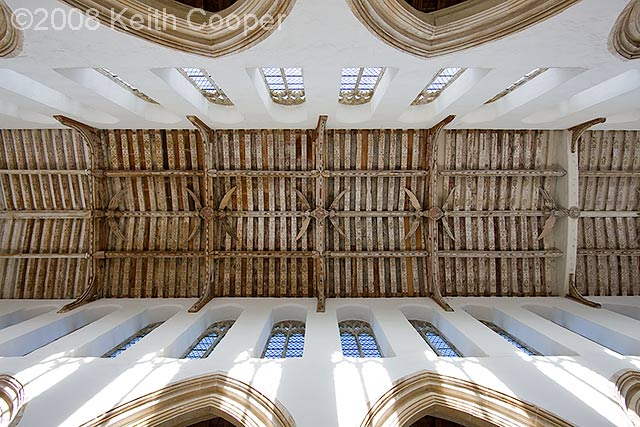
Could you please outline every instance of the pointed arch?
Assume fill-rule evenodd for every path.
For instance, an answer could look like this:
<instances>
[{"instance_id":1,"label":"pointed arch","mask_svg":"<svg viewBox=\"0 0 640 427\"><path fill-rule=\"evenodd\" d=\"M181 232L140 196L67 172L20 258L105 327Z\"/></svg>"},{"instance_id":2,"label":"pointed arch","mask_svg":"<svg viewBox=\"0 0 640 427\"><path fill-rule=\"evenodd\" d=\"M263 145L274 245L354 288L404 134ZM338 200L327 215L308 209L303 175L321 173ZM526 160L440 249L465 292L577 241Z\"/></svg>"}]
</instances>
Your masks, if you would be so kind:
<instances>
[{"instance_id":1,"label":"pointed arch","mask_svg":"<svg viewBox=\"0 0 640 427\"><path fill-rule=\"evenodd\" d=\"M0 57L10 57L18 55L22 49L23 39L22 31L14 24L13 13L4 0L0 0Z\"/></svg>"},{"instance_id":2,"label":"pointed arch","mask_svg":"<svg viewBox=\"0 0 640 427\"><path fill-rule=\"evenodd\" d=\"M400 380L371 407L360 427L406 427L425 416L430 415L442 418L468 426L487 426L487 424L499 427L569 427L574 425L537 406L514 397L465 380L441 375L436 373L425 371Z\"/></svg>"},{"instance_id":3,"label":"pointed arch","mask_svg":"<svg viewBox=\"0 0 640 427\"><path fill-rule=\"evenodd\" d=\"M625 369L616 373L612 379L615 383L621 400L621 404L627 413L633 425L637 427L640 427L640 371Z\"/></svg>"},{"instance_id":4,"label":"pointed arch","mask_svg":"<svg viewBox=\"0 0 640 427\"><path fill-rule=\"evenodd\" d=\"M404 52L425 58L438 56L466 49L509 36L562 12L581 0L472 0L441 10L429 13L418 11L402 0L346 0L356 17L376 36L386 43Z\"/></svg>"},{"instance_id":5,"label":"pointed arch","mask_svg":"<svg viewBox=\"0 0 640 427\"><path fill-rule=\"evenodd\" d=\"M276 31L292 10L295 0L239 0L226 9L219 12L207 11L169 0L60 0L67 4L91 15L107 26L118 30L164 46L189 53L212 57L219 57L243 51L257 44Z\"/></svg>"},{"instance_id":6,"label":"pointed arch","mask_svg":"<svg viewBox=\"0 0 640 427\"><path fill-rule=\"evenodd\" d=\"M148 394L123 404L82 425L81 427L106 427L151 426L174 427L189 425L216 417L221 417L235 424L247 427L295 427L295 422L282 405L269 399L250 385L219 373L195 377L171 384L160 390Z\"/></svg>"},{"instance_id":7,"label":"pointed arch","mask_svg":"<svg viewBox=\"0 0 640 427\"><path fill-rule=\"evenodd\" d=\"M623 57L630 60L640 58L640 0L631 0L619 17L610 36L610 44L614 51Z\"/></svg>"}]
</instances>

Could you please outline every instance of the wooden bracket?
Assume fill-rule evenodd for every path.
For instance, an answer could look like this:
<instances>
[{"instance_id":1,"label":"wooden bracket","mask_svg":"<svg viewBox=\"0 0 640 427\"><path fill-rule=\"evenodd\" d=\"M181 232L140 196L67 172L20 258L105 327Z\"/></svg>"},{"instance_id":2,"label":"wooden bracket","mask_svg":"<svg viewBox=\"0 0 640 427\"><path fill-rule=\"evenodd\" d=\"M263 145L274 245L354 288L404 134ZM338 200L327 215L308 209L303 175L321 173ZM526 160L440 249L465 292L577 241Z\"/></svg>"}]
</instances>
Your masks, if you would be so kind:
<instances>
[{"instance_id":1,"label":"wooden bracket","mask_svg":"<svg viewBox=\"0 0 640 427\"><path fill-rule=\"evenodd\" d=\"M597 118L581 124L574 126L568 130L572 133L571 148L571 152L576 153L578 143L580 139L586 131L595 125L605 123L607 119L603 117Z\"/></svg>"},{"instance_id":2,"label":"wooden bracket","mask_svg":"<svg viewBox=\"0 0 640 427\"><path fill-rule=\"evenodd\" d=\"M190 115L186 117L196 128L200 133L205 143L205 144L213 143L214 130L210 128L207 124L196 116Z\"/></svg>"},{"instance_id":3,"label":"wooden bracket","mask_svg":"<svg viewBox=\"0 0 640 427\"><path fill-rule=\"evenodd\" d=\"M601 304L591 301L585 298L580 292L577 288L575 284L575 278L574 274L571 274L570 277L569 289L569 293L567 297L589 307L598 309L602 308Z\"/></svg>"},{"instance_id":4,"label":"wooden bracket","mask_svg":"<svg viewBox=\"0 0 640 427\"><path fill-rule=\"evenodd\" d=\"M92 277L83 294L74 301L62 307L57 313L65 313L73 310L94 301L98 299L96 281Z\"/></svg>"},{"instance_id":5,"label":"wooden bracket","mask_svg":"<svg viewBox=\"0 0 640 427\"><path fill-rule=\"evenodd\" d=\"M456 116L454 115L450 115L444 119L430 129L429 128L429 132L432 136L432 141L436 141L444 128L454 120L455 120Z\"/></svg>"},{"instance_id":6,"label":"wooden bracket","mask_svg":"<svg viewBox=\"0 0 640 427\"><path fill-rule=\"evenodd\" d=\"M200 311L204 306L214 299L214 296L212 290L212 283L209 283L206 288L204 294L189 308L188 313L196 313Z\"/></svg>"},{"instance_id":7,"label":"wooden bracket","mask_svg":"<svg viewBox=\"0 0 640 427\"><path fill-rule=\"evenodd\" d=\"M82 136L90 148L92 157L97 154L97 151L101 142L101 130L85 124L78 121L62 115L56 115L52 117L63 125L79 132ZM96 169L94 165L91 169Z\"/></svg>"},{"instance_id":8,"label":"wooden bracket","mask_svg":"<svg viewBox=\"0 0 640 427\"><path fill-rule=\"evenodd\" d=\"M453 312L455 311L446 301L441 295L439 289L438 291L433 293L430 295L433 300L444 310L447 312Z\"/></svg>"}]
</instances>

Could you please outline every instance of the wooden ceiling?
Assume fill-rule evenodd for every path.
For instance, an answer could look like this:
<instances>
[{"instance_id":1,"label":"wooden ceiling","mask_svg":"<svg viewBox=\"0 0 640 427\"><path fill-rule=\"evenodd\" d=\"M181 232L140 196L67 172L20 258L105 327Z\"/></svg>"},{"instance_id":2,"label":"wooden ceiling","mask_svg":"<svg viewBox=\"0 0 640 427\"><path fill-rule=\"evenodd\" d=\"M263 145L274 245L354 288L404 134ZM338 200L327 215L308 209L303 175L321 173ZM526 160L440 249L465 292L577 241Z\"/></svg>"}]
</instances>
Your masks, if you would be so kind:
<instances>
[{"instance_id":1,"label":"wooden ceiling","mask_svg":"<svg viewBox=\"0 0 640 427\"><path fill-rule=\"evenodd\" d=\"M0 293L3 298L131 298L199 298L195 311L214 297L317 297L322 310L325 298L350 297L505 296L558 296L557 268L564 254L558 248L557 229L546 227L551 216L567 216L555 203L558 182L568 172L557 166L557 131L441 130L447 120L432 130L328 130L324 116L315 130L213 130L191 117L198 130L97 130L61 117L62 122L77 130L4 130L0 132ZM580 145L580 209L586 212L580 220L577 285L585 295L640 295L640 219L638 215L640 172L640 132L587 132Z\"/></svg>"}]
</instances>

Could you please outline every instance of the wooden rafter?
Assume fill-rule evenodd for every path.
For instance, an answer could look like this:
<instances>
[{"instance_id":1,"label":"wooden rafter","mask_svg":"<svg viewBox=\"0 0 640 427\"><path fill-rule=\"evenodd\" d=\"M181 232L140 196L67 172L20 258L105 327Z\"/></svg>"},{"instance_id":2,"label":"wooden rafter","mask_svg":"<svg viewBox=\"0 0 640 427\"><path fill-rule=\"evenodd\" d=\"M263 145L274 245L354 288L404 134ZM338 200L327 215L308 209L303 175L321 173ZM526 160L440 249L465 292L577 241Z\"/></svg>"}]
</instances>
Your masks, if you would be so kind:
<instances>
[{"instance_id":1,"label":"wooden rafter","mask_svg":"<svg viewBox=\"0 0 640 427\"><path fill-rule=\"evenodd\" d=\"M429 226L429 250L430 261L429 266L430 276L431 298L444 310L448 312L453 312L454 310L446 301L442 295L440 287L439 262L439 251L438 232L439 222L435 220L431 220ZM429 132L431 147L431 158L429 187L430 203L433 208L440 206L439 193L438 157L439 151L440 136L445 127L456 118L452 114L433 127Z\"/></svg>"},{"instance_id":2,"label":"wooden rafter","mask_svg":"<svg viewBox=\"0 0 640 427\"><path fill-rule=\"evenodd\" d=\"M324 219L316 221L316 250L320 255L316 261L317 270L316 277L317 312L325 312L326 286L326 262L324 257L326 237L325 232L325 224ZM318 122L316 129L315 151L316 159L316 169L322 174L325 168L325 152L327 116L320 116ZM324 211L326 202L325 179L321 176L315 180L315 200L316 208Z\"/></svg>"},{"instance_id":3,"label":"wooden rafter","mask_svg":"<svg viewBox=\"0 0 640 427\"><path fill-rule=\"evenodd\" d=\"M212 258L211 222L210 220L212 211L209 207L211 191L209 181L209 177L204 174L204 196L203 200L204 204L200 214L203 218L203 230L205 237L205 246L206 250L205 255L205 274L206 282L204 292L196 302L190 307L189 312L194 313L199 311L209 302L215 297L215 288L217 281L217 269L212 268L215 262ZM187 119L194 125L201 135L201 148L205 158L206 163L210 163L210 148L215 140L215 131L195 116L187 116Z\"/></svg>"}]
</instances>

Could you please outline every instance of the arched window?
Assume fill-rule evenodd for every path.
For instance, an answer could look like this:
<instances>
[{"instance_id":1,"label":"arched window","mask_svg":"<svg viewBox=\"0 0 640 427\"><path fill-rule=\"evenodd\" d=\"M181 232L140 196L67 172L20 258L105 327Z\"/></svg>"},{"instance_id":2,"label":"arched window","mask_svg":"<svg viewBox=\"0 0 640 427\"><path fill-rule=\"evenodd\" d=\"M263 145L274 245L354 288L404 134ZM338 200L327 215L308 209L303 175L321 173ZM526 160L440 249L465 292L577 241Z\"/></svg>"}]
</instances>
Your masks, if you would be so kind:
<instances>
[{"instance_id":1,"label":"arched window","mask_svg":"<svg viewBox=\"0 0 640 427\"><path fill-rule=\"evenodd\" d=\"M115 358L128 349L137 343L150 333L164 322L157 322L149 325L139 331L135 334L124 341L116 347L108 352L102 357L106 358Z\"/></svg>"},{"instance_id":2,"label":"arched window","mask_svg":"<svg viewBox=\"0 0 640 427\"><path fill-rule=\"evenodd\" d=\"M485 104L489 104L495 102L509 94L540 75L548 70L548 68L536 68L528 73L505 89L492 98L485 102Z\"/></svg>"},{"instance_id":3,"label":"arched window","mask_svg":"<svg viewBox=\"0 0 640 427\"><path fill-rule=\"evenodd\" d=\"M234 320L226 320L228 321L223 321L212 324L198 339L185 354L182 358L189 359L203 359L208 357L223 338L234 323Z\"/></svg>"},{"instance_id":4,"label":"arched window","mask_svg":"<svg viewBox=\"0 0 640 427\"><path fill-rule=\"evenodd\" d=\"M519 340L498 326L491 322L481 320L482 323L489 328L499 335L508 342L521 351L528 355L533 356L540 356L541 354Z\"/></svg>"},{"instance_id":5,"label":"arched window","mask_svg":"<svg viewBox=\"0 0 640 427\"><path fill-rule=\"evenodd\" d=\"M449 86L464 73L465 69L463 68L443 68L438 72L413 102L411 105L414 106L426 104L435 101L442 93Z\"/></svg>"},{"instance_id":6,"label":"arched window","mask_svg":"<svg viewBox=\"0 0 640 427\"><path fill-rule=\"evenodd\" d=\"M266 346L263 352L262 358L295 358L302 357L304 348L305 325L304 322L294 321L285 321L274 324Z\"/></svg>"},{"instance_id":7,"label":"arched window","mask_svg":"<svg viewBox=\"0 0 640 427\"><path fill-rule=\"evenodd\" d=\"M261 68L260 70L268 90L272 99L276 104L285 105L298 105L302 104L306 101L304 81L302 68L298 67L290 67L288 68Z\"/></svg>"},{"instance_id":8,"label":"arched window","mask_svg":"<svg viewBox=\"0 0 640 427\"><path fill-rule=\"evenodd\" d=\"M158 102L153 99L132 84L125 80L121 77L108 69L104 68L97 68L96 70L100 73L107 77L120 86L146 102L153 104L158 104Z\"/></svg>"},{"instance_id":9,"label":"arched window","mask_svg":"<svg viewBox=\"0 0 640 427\"><path fill-rule=\"evenodd\" d=\"M179 68L178 70L192 85L196 87L207 100L215 104L226 106L233 106L233 103L209 73L203 69L191 67Z\"/></svg>"},{"instance_id":10,"label":"arched window","mask_svg":"<svg viewBox=\"0 0 640 427\"><path fill-rule=\"evenodd\" d=\"M410 320L410 322L417 331L436 354L443 357L461 357L462 355L440 332L437 328L430 323L418 320Z\"/></svg>"},{"instance_id":11,"label":"arched window","mask_svg":"<svg viewBox=\"0 0 640 427\"><path fill-rule=\"evenodd\" d=\"M369 358L378 357L383 357L371 327L368 323L362 321L352 320L339 322L339 328L343 355L347 357Z\"/></svg>"},{"instance_id":12,"label":"arched window","mask_svg":"<svg viewBox=\"0 0 640 427\"><path fill-rule=\"evenodd\" d=\"M339 102L346 105L361 105L370 102L381 79L384 73L385 69L381 67L368 67L364 68L343 68L342 70L340 87Z\"/></svg>"}]
</instances>

